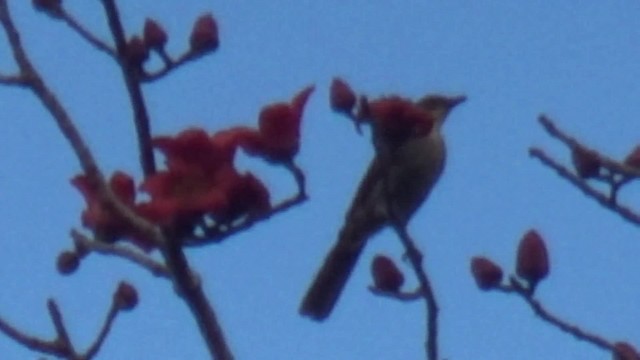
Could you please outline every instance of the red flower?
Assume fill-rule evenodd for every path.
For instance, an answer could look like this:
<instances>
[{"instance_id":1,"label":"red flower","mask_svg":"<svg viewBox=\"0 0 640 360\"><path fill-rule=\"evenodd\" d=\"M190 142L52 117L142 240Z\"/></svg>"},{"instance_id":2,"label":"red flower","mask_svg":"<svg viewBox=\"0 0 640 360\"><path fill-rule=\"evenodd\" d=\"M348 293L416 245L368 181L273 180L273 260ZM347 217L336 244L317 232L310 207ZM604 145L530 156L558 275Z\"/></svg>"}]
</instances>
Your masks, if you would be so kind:
<instances>
[{"instance_id":1,"label":"red flower","mask_svg":"<svg viewBox=\"0 0 640 360\"><path fill-rule=\"evenodd\" d=\"M156 223L163 225L170 225L176 222L192 222L206 213L218 213L223 211L228 203L226 195L218 185L218 174L195 171L187 171L175 169L173 170L161 171L147 178L141 186L141 190L147 192L151 197L151 201L139 205L138 209L144 216Z\"/></svg>"},{"instance_id":2,"label":"red flower","mask_svg":"<svg viewBox=\"0 0 640 360\"><path fill-rule=\"evenodd\" d=\"M517 255L516 271L519 276L527 280L533 289L540 280L545 278L549 272L549 258L547 249L544 241L540 235L534 230L529 230L523 237L519 245Z\"/></svg>"},{"instance_id":3,"label":"red flower","mask_svg":"<svg viewBox=\"0 0 640 360\"><path fill-rule=\"evenodd\" d=\"M168 37L166 32L159 23L151 19L146 18L143 32L144 42L148 48L157 49L162 49L168 41Z\"/></svg>"},{"instance_id":4,"label":"red flower","mask_svg":"<svg viewBox=\"0 0 640 360\"><path fill-rule=\"evenodd\" d=\"M208 13L201 16L195 21L190 38L191 51L198 52L213 51L219 46L218 27L216 22L211 13Z\"/></svg>"},{"instance_id":5,"label":"red flower","mask_svg":"<svg viewBox=\"0 0 640 360\"><path fill-rule=\"evenodd\" d=\"M313 86L309 86L296 95L289 104L285 103L277 103L264 107L259 116L259 127L258 131L253 133L247 132L243 133L241 142L243 147L249 154L254 155L261 156L270 161L275 162L285 162L291 160L297 153L299 149L300 137L300 125L305 105L314 88Z\"/></svg>"},{"instance_id":6,"label":"red flower","mask_svg":"<svg viewBox=\"0 0 640 360\"><path fill-rule=\"evenodd\" d=\"M237 147L249 144L251 139L257 139L257 131L243 127L238 127L219 132L209 137L203 129L192 129L184 131L174 137L158 137L152 141L166 156L167 170L158 172L145 180L140 188L150 195L151 201L138 205L138 210L151 221L164 225L180 225L187 228L204 215L212 216L217 222L229 222L244 214L264 211L269 208L269 193L259 180L250 174L240 175L233 165L233 158Z\"/></svg>"},{"instance_id":7,"label":"red flower","mask_svg":"<svg viewBox=\"0 0 640 360\"><path fill-rule=\"evenodd\" d=\"M398 292L404 281L404 276L394 263L393 260L386 256L382 255L377 255L372 262L371 270L374 281L375 288L383 291L392 292Z\"/></svg>"},{"instance_id":8,"label":"red flower","mask_svg":"<svg viewBox=\"0 0 640 360\"><path fill-rule=\"evenodd\" d=\"M193 128L182 131L174 137L164 136L155 137L152 143L157 148L165 155L167 168L173 171L192 171L208 173L214 173L221 167L232 163L235 152L236 144L226 139L224 134L211 137L202 129L198 128Z\"/></svg>"},{"instance_id":9,"label":"red flower","mask_svg":"<svg viewBox=\"0 0 640 360\"><path fill-rule=\"evenodd\" d=\"M484 257L473 257L471 261L471 270L478 287L482 290L489 290L498 286L502 280L503 274L502 269L492 261Z\"/></svg>"},{"instance_id":10,"label":"red flower","mask_svg":"<svg viewBox=\"0 0 640 360\"><path fill-rule=\"evenodd\" d=\"M333 110L339 112L351 113L352 110L355 105L356 101L356 96L354 92L351 88L345 81L340 78L334 78L331 84L330 91L330 103Z\"/></svg>"},{"instance_id":11,"label":"red flower","mask_svg":"<svg viewBox=\"0 0 640 360\"><path fill-rule=\"evenodd\" d=\"M97 187L86 175L79 175L72 178L71 183L81 192L85 199L86 203L86 209L81 213L82 225L92 230L96 235L99 241L114 242L121 239L128 239L137 246L146 251L150 251L153 247L153 243L141 236L138 236L123 218L99 198ZM114 173L109 181L109 186L118 199L125 205L133 209L135 208L135 185L133 179L125 173L121 172Z\"/></svg>"}]
</instances>

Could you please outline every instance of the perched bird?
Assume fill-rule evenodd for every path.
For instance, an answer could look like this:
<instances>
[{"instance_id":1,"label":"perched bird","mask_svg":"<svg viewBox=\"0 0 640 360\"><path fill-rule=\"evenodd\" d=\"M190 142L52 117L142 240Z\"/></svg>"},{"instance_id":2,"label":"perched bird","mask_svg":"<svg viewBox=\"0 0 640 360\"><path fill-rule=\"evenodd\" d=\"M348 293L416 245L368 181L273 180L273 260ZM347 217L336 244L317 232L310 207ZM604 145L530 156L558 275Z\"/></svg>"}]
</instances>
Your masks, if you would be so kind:
<instances>
[{"instance_id":1,"label":"perched bird","mask_svg":"<svg viewBox=\"0 0 640 360\"><path fill-rule=\"evenodd\" d=\"M303 300L299 311L303 315L319 321L328 317L333 309L368 239L384 227L394 224L405 227L412 216L428 196L444 169L446 154L445 144L441 132L441 127L452 108L466 100L465 96L449 97L438 95L429 95L414 103L408 102L389 111L371 112L372 137L376 152L365 176L361 182L350 208L345 217L345 222L339 233L338 240L328 254Z\"/></svg>"}]
</instances>

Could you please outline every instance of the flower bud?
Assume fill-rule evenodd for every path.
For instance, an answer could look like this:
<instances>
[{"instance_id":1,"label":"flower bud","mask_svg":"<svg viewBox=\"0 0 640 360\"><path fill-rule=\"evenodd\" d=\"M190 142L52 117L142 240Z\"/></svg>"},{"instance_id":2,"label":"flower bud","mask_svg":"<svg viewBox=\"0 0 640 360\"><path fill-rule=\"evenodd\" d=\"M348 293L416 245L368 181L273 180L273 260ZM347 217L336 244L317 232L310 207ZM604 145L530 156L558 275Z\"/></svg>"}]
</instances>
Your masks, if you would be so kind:
<instances>
[{"instance_id":1,"label":"flower bud","mask_svg":"<svg viewBox=\"0 0 640 360\"><path fill-rule=\"evenodd\" d=\"M122 280L119 284L117 289L113 296L113 300L116 305L120 310L127 311L131 310L137 306L138 300L138 294L136 289L132 285Z\"/></svg>"},{"instance_id":2,"label":"flower bud","mask_svg":"<svg viewBox=\"0 0 640 360\"><path fill-rule=\"evenodd\" d=\"M216 22L211 13L208 13L201 16L195 21L190 38L190 42L191 50L195 52L213 51L219 46L218 29Z\"/></svg>"},{"instance_id":3,"label":"flower bud","mask_svg":"<svg viewBox=\"0 0 640 360\"><path fill-rule=\"evenodd\" d=\"M484 257L473 257L471 260L471 270L478 287L482 290L489 290L495 288L500 285L503 275L502 269L492 261Z\"/></svg>"},{"instance_id":4,"label":"flower bud","mask_svg":"<svg viewBox=\"0 0 640 360\"><path fill-rule=\"evenodd\" d=\"M62 4L62 0L33 0L32 3L34 7L38 10L48 12L55 12L59 11Z\"/></svg>"},{"instance_id":5,"label":"flower bud","mask_svg":"<svg viewBox=\"0 0 640 360\"><path fill-rule=\"evenodd\" d=\"M76 271L79 266L80 259L77 253L73 251L64 251L58 255L56 262L56 266L59 273L63 275L69 275Z\"/></svg>"},{"instance_id":6,"label":"flower bud","mask_svg":"<svg viewBox=\"0 0 640 360\"><path fill-rule=\"evenodd\" d=\"M598 175L600 170L601 164L600 160L597 154L593 152L580 147L575 147L572 152L572 161L578 175L582 178L587 178L594 177Z\"/></svg>"},{"instance_id":7,"label":"flower bud","mask_svg":"<svg viewBox=\"0 0 640 360\"><path fill-rule=\"evenodd\" d=\"M640 360L640 355L636 349L627 342L616 342L614 345L614 349L613 360Z\"/></svg>"},{"instance_id":8,"label":"flower bud","mask_svg":"<svg viewBox=\"0 0 640 360\"><path fill-rule=\"evenodd\" d=\"M149 56L149 51L144 41L138 36L134 36L128 41L126 49L126 57L129 62L133 65L138 66L142 66L143 62L147 60Z\"/></svg>"},{"instance_id":9,"label":"flower bud","mask_svg":"<svg viewBox=\"0 0 640 360\"><path fill-rule=\"evenodd\" d=\"M158 50L164 47L168 40L168 36L166 32L159 23L151 19L146 19L143 32L144 42L148 48L154 49Z\"/></svg>"},{"instance_id":10,"label":"flower bud","mask_svg":"<svg viewBox=\"0 0 640 360\"><path fill-rule=\"evenodd\" d=\"M549 271L549 259L547 249L544 241L538 233L534 230L529 230L523 237L519 245L517 256L517 262L516 271L519 276L528 281L532 289L534 288L537 283L548 275Z\"/></svg>"},{"instance_id":11,"label":"flower bud","mask_svg":"<svg viewBox=\"0 0 640 360\"><path fill-rule=\"evenodd\" d=\"M340 78L334 78L331 85L330 90L330 103L333 110L339 112L351 113L352 110L355 105L356 101L356 95L350 87L345 81Z\"/></svg>"},{"instance_id":12,"label":"flower bud","mask_svg":"<svg viewBox=\"0 0 640 360\"><path fill-rule=\"evenodd\" d=\"M398 292L404 281L404 277L402 273L391 259L383 255L377 255L372 262L371 270L374 281L375 288L388 292Z\"/></svg>"}]
</instances>

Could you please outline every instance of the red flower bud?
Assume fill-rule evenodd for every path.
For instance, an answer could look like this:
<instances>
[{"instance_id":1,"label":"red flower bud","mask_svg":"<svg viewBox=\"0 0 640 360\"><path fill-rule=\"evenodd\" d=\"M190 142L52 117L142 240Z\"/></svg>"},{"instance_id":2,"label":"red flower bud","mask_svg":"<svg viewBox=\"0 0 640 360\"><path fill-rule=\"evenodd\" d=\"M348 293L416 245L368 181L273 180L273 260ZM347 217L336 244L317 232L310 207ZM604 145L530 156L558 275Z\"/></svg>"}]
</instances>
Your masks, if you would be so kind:
<instances>
[{"instance_id":1,"label":"red flower bud","mask_svg":"<svg viewBox=\"0 0 640 360\"><path fill-rule=\"evenodd\" d=\"M48 12L55 12L59 11L62 4L62 0L33 0L32 3L34 7L38 10Z\"/></svg>"},{"instance_id":2,"label":"red flower bud","mask_svg":"<svg viewBox=\"0 0 640 360\"><path fill-rule=\"evenodd\" d=\"M629 166L637 168L640 168L640 145L637 145L629 155L625 158L624 163Z\"/></svg>"},{"instance_id":3,"label":"red flower bud","mask_svg":"<svg viewBox=\"0 0 640 360\"><path fill-rule=\"evenodd\" d=\"M356 95L350 87L345 81L340 78L334 78L331 85L330 90L330 100L331 106L334 111L341 112L350 113L355 105L356 101Z\"/></svg>"},{"instance_id":4,"label":"red flower bud","mask_svg":"<svg viewBox=\"0 0 640 360\"><path fill-rule=\"evenodd\" d=\"M492 261L484 257L473 257L471 260L471 270L478 287L482 290L489 290L497 287L501 283L503 275L502 269Z\"/></svg>"},{"instance_id":5,"label":"red flower bud","mask_svg":"<svg viewBox=\"0 0 640 360\"><path fill-rule=\"evenodd\" d=\"M144 41L138 36L134 36L128 41L126 49L126 57L128 61L132 64L136 66L141 66L143 62L147 60L149 56L149 51Z\"/></svg>"},{"instance_id":6,"label":"red flower bud","mask_svg":"<svg viewBox=\"0 0 640 360\"><path fill-rule=\"evenodd\" d=\"M548 254L544 240L541 237L535 230L529 230L523 237L519 245L517 256L517 264L516 271L519 276L527 280L530 284L532 288L541 280L545 278L549 272L549 259Z\"/></svg>"},{"instance_id":7,"label":"red flower bud","mask_svg":"<svg viewBox=\"0 0 640 360\"><path fill-rule=\"evenodd\" d=\"M372 262L371 270L374 281L375 288L388 292L398 292L404 281L404 277L402 273L395 264L392 259L383 255L377 255Z\"/></svg>"},{"instance_id":8,"label":"red flower bud","mask_svg":"<svg viewBox=\"0 0 640 360\"><path fill-rule=\"evenodd\" d=\"M121 310L127 311L135 308L139 300L137 290L130 284L122 280L119 284L117 289L113 296L113 300L117 307Z\"/></svg>"},{"instance_id":9,"label":"red flower bud","mask_svg":"<svg viewBox=\"0 0 640 360\"><path fill-rule=\"evenodd\" d=\"M157 49L162 49L168 41L168 37L167 34L160 24L155 21L151 19L146 19L144 26L143 34L145 43L148 48Z\"/></svg>"},{"instance_id":10,"label":"red flower bud","mask_svg":"<svg viewBox=\"0 0 640 360\"><path fill-rule=\"evenodd\" d=\"M599 173L601 165L600 159L596 153L592 152L580 147L575 147L572 152L572 161L578 175L582 178L588 178L597 176Z\"/></svg>"},{"instance_id":11,"label":"red flower bud","mask_svg":"<svg viewBox=\"0 0 640 360\"><path fill-rule=\"evenodd\" d=\"M633 346L626 342L616 342L614 345L614 355L613 360L640 360L640 355L636 349Z\"/></svg>"},{"instance_id":12,"label":"red flower bud","mask_svg":"<svg viewBox=\"0 0 640 360\"><path fill-rule=\"evenodd\" d=\"M67 275L71 274L76 271L79 266L80 261L79 257L77 253L73 251L65 251L60 253L57 258L56 265L58 272L63 275Z\"/></svg>"},{"instance_id":13,"label":"red flower bud","mask_svg":"<svg viewBox=\"0 0 640 360\"><path fill-rule=\"evenodd\" d=\"M217 24L211 13L207 13L199 17L194 24L190 38L190 42L191 50L195 52L213 51L219 46L218 29Z\"/></svg>"}]
</instances>

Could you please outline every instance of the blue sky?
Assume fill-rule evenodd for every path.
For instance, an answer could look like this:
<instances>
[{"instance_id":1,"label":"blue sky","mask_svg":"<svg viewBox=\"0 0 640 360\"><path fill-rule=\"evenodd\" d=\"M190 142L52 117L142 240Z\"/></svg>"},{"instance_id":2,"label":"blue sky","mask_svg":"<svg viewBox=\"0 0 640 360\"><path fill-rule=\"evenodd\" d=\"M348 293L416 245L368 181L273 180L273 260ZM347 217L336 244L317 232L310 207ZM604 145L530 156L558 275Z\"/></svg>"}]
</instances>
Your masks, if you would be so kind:
<instances>
[{"instance_id":1,"label":"blue sky","mask_svg":"<svg viewBox=\"0 0 640 360\"><path fill-rule=\"evenodd\" d=\"M441 355L448 359L609 359L609 355L544 324L516 297L478 291L468 271L471 256L488 255L510 272L520 235L534 227L547 239L552 265L551 276L540 285L537 295L554 314L613 340L627 340L640 346L640 288L632 280L640 269L638 229L595 203L526 154L531 145L541 146L558 158L568 160L566 149L549 139L535 119L540 112L548 113L562 128L614 158L623 158L640 140L640 47L640 4L628 1L595 2L555 1L506 2L502 1L319 1L302 0L214 2L199 0L168 2L143 0L119 2L128 33L140 33L146 16L158 20L170 32L169 51L176 54L185 49L193 20L203 12L212 11L220 25L221 46L218 52L144 88L156 134L171 134L190 126L202 126L212 131L239 124L253 124L262 105L288 99L308 83L318 86L308 104L303 127L303 145L298 161L307 174L310 201L219 245L189 251L238 359L423 359L424 304L403 304L370 295L369 260L380 251L399 258L403 251L391 231L382 232L370 243L333 316L321 325L297 316L298 302L335 237L358 181L373 153L368 139L357 135L349 123L328 109L328 87L333 76L343 76L357 91L373 96L393 93L415 98L430 92L467 95L470 100L454 112L445 126L449 155L444 177L410 226L418 239L441 306ZM45 307L47 297L58 299L75 343L88 345L98 329L118 280L127 279L140 289L140 308L119 317L99 359L206 359L206 350L185 305L175 297L169 284L119 259L91 256L72 277L62 277L53 270L56 254L70 246L69 229L78 226L83 200L67 181L80 170L76 158L39 102L23 89L0 87L0 115L5 126L1 136L0 215L2 253L0 257L0 315L41 337L54 334ZM88 46L63 25L33 11L28 0L9 4L29 53L70 112L106 172L122 169L140 178L130 111L118 68L107 57ZM294 192L294 182L282 171L242 157L238 161L264 178L276 200ZM106 40L108 30L98 1L65 1L73 13ZM0 348L7 359L31 359L37 356L0 336ZM6 74L15 68L4 37L0 37L0 71ZM631 187L621 193L625 202L638 205L640 193ZM405 263L409 287L415 283Z\"/></svg>"}]
</instances>

